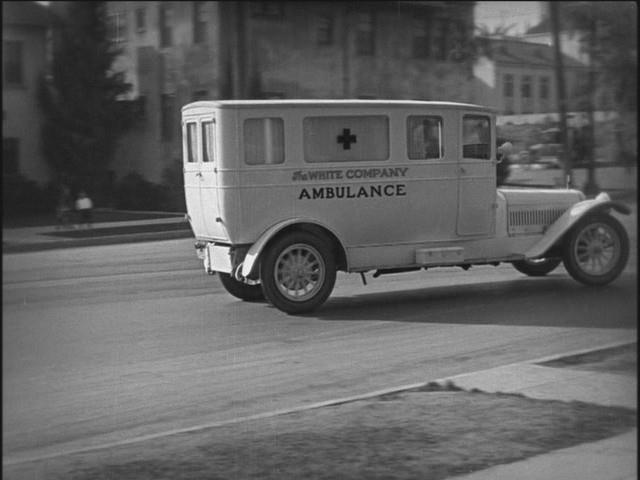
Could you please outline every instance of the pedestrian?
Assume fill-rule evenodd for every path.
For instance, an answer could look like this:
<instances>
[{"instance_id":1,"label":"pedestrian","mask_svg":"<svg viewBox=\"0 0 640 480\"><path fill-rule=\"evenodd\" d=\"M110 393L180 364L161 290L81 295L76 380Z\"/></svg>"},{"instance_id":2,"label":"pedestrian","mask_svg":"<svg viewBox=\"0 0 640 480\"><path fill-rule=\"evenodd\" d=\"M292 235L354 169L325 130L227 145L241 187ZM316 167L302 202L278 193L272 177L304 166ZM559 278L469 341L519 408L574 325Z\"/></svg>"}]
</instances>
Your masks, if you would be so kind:
<instances>
[{"instance_id":1,"label":"pedestrian","mask_svg":"<svg viewBox=\"0 0 640 480\"><path fill-rule=\"evenodd\" d=\"M93 203L84 191L80 191L75 206L77 211L80 218L80 223L87 227L85 228L90 228L92 223L92 215Z\"/></svg>"},{"instance_id":2,"label":"pedestrian","mask_svg":"<svg viewBox=\"0 0 640 480\"><path fill-rule=\"evenodd\" d=\"M56 216L58 223L56 227L57 229L62 228L68 228L70 219L71 213L73 209L71 192L68 186L63 184L60 189L60 193L56 207Z\"/></svg>"}]
</instances>

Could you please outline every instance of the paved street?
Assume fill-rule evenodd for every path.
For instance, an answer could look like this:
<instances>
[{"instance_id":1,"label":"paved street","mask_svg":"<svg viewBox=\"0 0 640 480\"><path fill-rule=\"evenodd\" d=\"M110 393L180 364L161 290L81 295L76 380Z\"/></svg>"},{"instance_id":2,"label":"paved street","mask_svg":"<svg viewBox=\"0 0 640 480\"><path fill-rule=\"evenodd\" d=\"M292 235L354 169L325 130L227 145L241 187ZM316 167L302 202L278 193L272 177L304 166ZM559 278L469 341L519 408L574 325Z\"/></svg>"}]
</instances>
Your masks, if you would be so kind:
<instances>
[{"instance_id":1,"label":"paved street","mask_svg":"<svg viewBox=\"0 0 640 480\"><path fill-rule=\"evenodd\" d=\"M635 261L617 282L603 289L589 289L574 282L561 267L545 279L526 278L509 266L472 268L468 273L456 268L374 278L364 287L357 275L340 275L333 295L320 311L305 317L289 316L263 303L241 303L224 292L217 279L204 274L189 239L158 242L79 248L3 256L3 452L6 462L214 422L454 375L581 349L595 348L637 337L637 309Z\"/></svg>"}]
</instances>

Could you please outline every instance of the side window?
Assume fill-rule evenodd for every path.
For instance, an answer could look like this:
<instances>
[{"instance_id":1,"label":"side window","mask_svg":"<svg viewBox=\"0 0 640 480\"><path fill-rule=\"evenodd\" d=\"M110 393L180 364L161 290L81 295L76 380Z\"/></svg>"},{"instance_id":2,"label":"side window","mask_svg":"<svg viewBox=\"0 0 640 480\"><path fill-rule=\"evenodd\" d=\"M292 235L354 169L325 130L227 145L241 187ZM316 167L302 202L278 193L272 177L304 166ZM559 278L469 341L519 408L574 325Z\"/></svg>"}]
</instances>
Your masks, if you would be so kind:
<instances>
[{"instance_id":1,"label":"side window","mask_svg":"<svg viewBox=\"0 0 640 480\"><path fill-rule=\"evenodd\" d=\"M187 162L191 163L195 163L197 160L196 154L197 150L197 124L194 122L188 122L186 128L187 158Z\"/></svg>"},{"instance_id":2,"label":"side window","mask_svg":"<svg viewBox=\"0 0 640 480\"><path fill-rule=\"evenodd\" d=\"M489 117L476 115L465 115L463 118L463 158L482 159L490 159L491 149L491 136L490 121Z\"/></svg>"},{"instance_id":3,"label":"side window","mask_svg":"<svg viewBox=\"0 0 640 480\"><path fill-rule=\"evenodd\" d=\"M327 116L325 117L308 117L303 120L303 136L305 161L311 163L361 161L383 161L389 159L389 120L387 116Z\"/></svg>"},{"instance_id":4,"label":"side window","mask_svg":"<svg viewBox=\"0 0 640 480\"><path fill-rule=\"evenodd\" d=\"M203 121L201 125L202 127L201 134L202 132L202 156L203 162L214 162L215 130L215 125L213 121Z\"/></svg>"},{"instance_id":5,"label":"side window","mask_svg":"<svg viewBox=\"0 0 640 480\"><path fill-rule=\"evenodd\" d=\"M439 159L444 156L442 136L443 128L443 121L441 117L431 116L409 116L407 120L407 150L409 159Z\"/></svg>"},{"instance_id":6,"label":"side window","mask_svg":"<svg viewBox=\"0 0 640 480\"><path fill-rule=\"evenodd\" d=\"M284 127L282 118L253 118L244 121L244 151L245 163L249 165L280 164L284 162Z\"/></svg>"}]
</instances>

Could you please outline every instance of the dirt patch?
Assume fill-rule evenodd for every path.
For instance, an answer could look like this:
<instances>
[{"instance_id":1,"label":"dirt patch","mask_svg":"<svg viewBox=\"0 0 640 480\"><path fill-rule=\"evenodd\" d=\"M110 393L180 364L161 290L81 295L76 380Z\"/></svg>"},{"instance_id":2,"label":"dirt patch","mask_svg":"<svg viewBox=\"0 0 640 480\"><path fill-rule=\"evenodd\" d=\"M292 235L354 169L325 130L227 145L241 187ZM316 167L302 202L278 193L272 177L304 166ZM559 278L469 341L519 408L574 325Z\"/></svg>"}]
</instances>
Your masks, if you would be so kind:
<instances>
[{"instance_id":1,"label":"dirt patch","mask_svg":"<svg viewBox=\"0 0 640 480\"><path fill-rule=\"evenodd\" d=\"M637 376L637 343L632 343L627 345L594 351L583 354L564 357L539 364L544 366L560 368L569 368L573 369L629 375Z\"/></svg>"},{"instance_id":2,"label":"dirt patch","mask_svg":"<svg viewBox=\"0 0 640 480\"><path fill-rule=\"evenodd\" d=\"M109 480L210 479L413 479L436 480L526 458L553 450L602 439L628 431L636 425L636 412L625 408L605 407L579 402L566 402L530 399L520 395L471 392L429 384L419 389L353 402L212 429L203 432L177 435L153 441L8 468L3 472L6 479L40 478Z\"/></svg>"}]
</instances>

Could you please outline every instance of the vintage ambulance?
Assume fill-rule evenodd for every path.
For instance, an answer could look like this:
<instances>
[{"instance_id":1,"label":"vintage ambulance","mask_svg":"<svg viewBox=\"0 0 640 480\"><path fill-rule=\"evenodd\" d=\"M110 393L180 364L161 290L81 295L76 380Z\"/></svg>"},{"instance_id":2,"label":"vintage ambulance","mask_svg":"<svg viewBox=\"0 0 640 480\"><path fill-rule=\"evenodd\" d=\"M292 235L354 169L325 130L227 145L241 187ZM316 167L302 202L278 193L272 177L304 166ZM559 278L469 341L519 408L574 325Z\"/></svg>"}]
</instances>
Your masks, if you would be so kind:
<instances>
[{"instance_id":1,"label":"vintage ambulance","mask_svg":"<svg viewBox=\"0 0 640 480\"><path fill-rule=\"evenodd\" d=\"M310 312L324 303L334 287L337 271L360 273L374 271L374 276L445 266L497 265L505 261L526 275L545 276L562 262L572 278L587 285L604 285L616 279L627 263L629 248L627 233L610 210L628 214L630 210L602 193L592 200L573 189L496 188L495 112L483 106L443 102L362 100L285 100L239 101L199 101L182 107L184 178L188 217L196 239L196 249L208 274L218 273L223 285L232 296L245 300L265 299L286 313Z\"/></svg>"}]
</instances>

